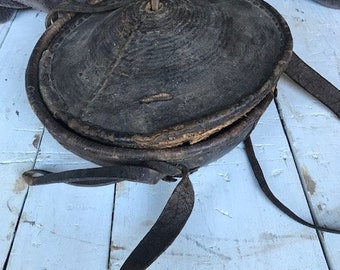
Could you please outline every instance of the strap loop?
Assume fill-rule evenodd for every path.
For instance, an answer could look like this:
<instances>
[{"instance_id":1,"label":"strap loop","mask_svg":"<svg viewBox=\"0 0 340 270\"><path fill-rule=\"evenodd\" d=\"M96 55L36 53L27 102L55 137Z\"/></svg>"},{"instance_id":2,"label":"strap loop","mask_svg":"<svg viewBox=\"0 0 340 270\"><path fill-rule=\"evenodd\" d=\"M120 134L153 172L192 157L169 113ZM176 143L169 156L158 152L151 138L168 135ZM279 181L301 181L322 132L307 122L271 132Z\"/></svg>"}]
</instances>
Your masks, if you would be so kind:
<instances>
[{"instance_id":1,"label":"strap loop","mask_svg":"<svg viewBox=\"0 0 340 270\"><path fill-rule=\"evenodd\" d=\"M81 186L97 186L121 182L125 180L151 184L156 184L158 181L167 176L166 172L158 171L154 169L142 166L127 165L119 164L112 164L111 166L95 168L73 170L54 173L42 170L32 170L24 172L23 176L26 182L30 185L40 185L58 183L64 183Z\"/></svg>"}]
</instances>

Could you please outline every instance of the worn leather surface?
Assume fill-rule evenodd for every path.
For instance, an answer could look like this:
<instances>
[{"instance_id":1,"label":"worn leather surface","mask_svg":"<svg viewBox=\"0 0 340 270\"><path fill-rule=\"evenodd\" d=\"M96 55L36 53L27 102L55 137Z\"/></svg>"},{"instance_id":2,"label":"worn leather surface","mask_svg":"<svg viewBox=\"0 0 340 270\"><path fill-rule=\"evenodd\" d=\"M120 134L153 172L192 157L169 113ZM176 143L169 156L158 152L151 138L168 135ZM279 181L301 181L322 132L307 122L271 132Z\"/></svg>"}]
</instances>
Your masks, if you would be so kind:
<instances>
[{"instance_id":1,"label":"worn leather surface","mask_svg":"<svg viewBox=\"0 0 340 270\"><path fill-rule=\"evenodd\" d=\"M46 12L47 12L58 5L63 0L0 0L0 7L4 7L14 9L18 9L33 8L38 10L42 10ZM87 0L83 0L81 1L85 1Z\"/></svg>"},{"instance_id":2,"label":"worn leather surface","mask_svg":"<svg viewBox=\"0 0 340 270\"><path fill-rule=\"evenodd\" d=\"M157 259L172 243L176 238L184 226L190 215L194 206L195 199L193 186L187 174L186 174L174 190L161 214L154 225L128 257L120 269L123 270L138 270L145 269Z\"/></svg>"},{"instance_id":3,"label":"worn leather surface","mask_svg":"<svg viewBox=\"0 0 340 270\"><path fill-rule=\"evenodd\" d=\"M32 84L27 89L28 94L32 108L54 138L64 147L83 158L104 166L108 166L115 163L132 164L141 164L147 161L162 161L177 164L182 164L190 169L197 168L215 160L222 156L235 147L247 137L253 129L261 116L273 98L273 94L269 94L260 104L244 117L229 127L221 131L214 136L201 142L191 145L180 146L167 149L139 149L109 146L84 137L77 134L58 121L51 115L36 89L37 88L36 81L30 81ZM34 74L27 74L29 77L34 76Z\"/></svg>"},{"instance_id":4,"label":"worn leather surface","mask_svg":"<svg viewBox=\"0 0 340 270\"><path fill-rule=\"evenodd\" d=\"M277 80L288 60L291 47L291 40L288 28L280 16L261 1L234 1L173 0L164 2L162 7L157 13L146 10L146 1L139 1L125 5L115 11L76 16L62 26L63 31L56 31L56 37L45 49L40 62L40 90L44 100L53 115L77 133L103 143L138 148L163 148L172 147L188 142L192 144L204 139L234 122L255 107L275 87Z\"/></svg>"},{"instance_id":5,"label":"worn leather surface","mask_svg":"<svg viewBox=\"0 0 340 270\"><path fill-rule=\"evenodd\" d=\"M271 94L246 116L214 137L191 146L183 146L170 149L148 150L109 147L96 144L90 145L67 131L60 130L57 123L53 129L49 129L52 135L67 148L79 155L94 162L104 166L100 168L74 170L54 173L40 170L31 170L24 173L24 178L29 185L38 185L56 183L65 183L82 186L94 186L115 183L126 180L151 184L155 184L161 179L171 180L182 175L182 166L192 171L222 156L232 149L248 136L255 126L258 120L271 101L273 97Z\"/></svg>"},{"instance_id":6,"label":"worn leather surface","mask_svg":"<svg viewBox=\"0 0 340 270\"><path fill-rule=\"evenodd\" d=\"M8 8L13 9L24 9L29 7L25 4L21 2L23 1L7 0L0 0L0 7Z\"/></svg>"},{"instance_id":7,"label":"worn leather surface","mask_svg":"<svg viewBox=\"0 0 340 270\"><path fill-rule=\"evenodd\" d=\"M5 22L10 19L13 14L14 14L15 10L13 9L0 7L0 24Z\"/></svg>"},{"instance_id":8,"label":"worn leather surface","mask_svg":"<svg viewBox=\"0 0 340 270\"><path fill-rule=\"evenodd\" d=\"M16 9L23 9L27 8L27 6L19 2L11 0L0 0L0 24L5 22L10 19L13 14L15 13Z\"/></svg>"}]
</instances>

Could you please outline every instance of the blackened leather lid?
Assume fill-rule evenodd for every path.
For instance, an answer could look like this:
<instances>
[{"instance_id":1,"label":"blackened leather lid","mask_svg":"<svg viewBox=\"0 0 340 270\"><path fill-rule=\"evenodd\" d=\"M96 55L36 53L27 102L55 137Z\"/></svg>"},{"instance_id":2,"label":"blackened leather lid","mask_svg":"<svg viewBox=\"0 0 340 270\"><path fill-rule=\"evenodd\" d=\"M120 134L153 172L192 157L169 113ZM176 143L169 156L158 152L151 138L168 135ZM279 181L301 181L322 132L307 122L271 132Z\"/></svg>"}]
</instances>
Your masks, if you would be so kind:
<instances>
[{"instance_id":1,"label":"blackened leather lid","mask_svg":"<svg viewBox=\"0 0 340 270\"><path fill-rule=\"evenodd\" d=\"M277 81L289 59L292 47L291 37L287 25L274 9L262 1L232 0L162 0L159 11L151 11L147 1L137 1L110 12L78 15L67 21L58 30L49 29L51 37L39 61L39 85L41 94L46 105L55 118L62 122L77 133L103 143L139 148L164 148L179 145L187 142L194 143L202 140L237 121L274 90Z\"/></svg>"}]
</instances>

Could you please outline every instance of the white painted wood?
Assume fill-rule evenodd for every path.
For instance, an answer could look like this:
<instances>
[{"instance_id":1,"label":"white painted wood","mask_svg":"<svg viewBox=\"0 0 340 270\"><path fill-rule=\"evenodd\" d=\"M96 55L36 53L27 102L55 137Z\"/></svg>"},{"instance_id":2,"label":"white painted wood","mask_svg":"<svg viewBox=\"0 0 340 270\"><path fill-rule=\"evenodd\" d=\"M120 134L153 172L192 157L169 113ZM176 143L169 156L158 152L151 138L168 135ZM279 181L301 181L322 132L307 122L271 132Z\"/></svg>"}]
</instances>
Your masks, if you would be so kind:
<instances>
[{"instance_id":1,"label":"white painted wood","mask_svg":"<svg viewBox=\"0 0 340 270\"><path fill-rule=\"evenodd\" d=\"M30 12L21 17L20 13L12 25L11 22L1 25L0 30L0 74L0 89L1 93L0 106L0 173L1 185L0 190L1 194L0 199L0 268L4 265L14 234L15 229L25 196L26 192L26 187L21 178L22 171L32 168L37 151L37 143L42 132L42 127L40 123L36 118L27 102L24 84L24 75L28 58L35 43L35 38L41 34L43 30L41 23L41 17L36 17L36 12Z\"/></svg>"},{"instance_id":2,"label":"white painted wood","mask_svg":"<svg viewBox=\"0 0 340 270\"><path fill-rule=\"evenodd\" d=\"M30 270L43 269L83 269L87 270L98 269L107 269L110 244L110 239L114 186L108 186L92 188L85 188L62 184L31 187L26 200L7 268L9 270L26 269ZM93 167L94 165L72 154L61 147L46 131L42 140L39 156L36 164L37 168L53 171L67 170L81 168Z\"/></svg>"},{"instance_id":3,"label":"white painted wood","mask_svg":"<svg viewBox=\"0 0 340 270\"><path fill-rule=\"evenodd\" d=\"M243 146L239 146L221 159L202 168L191 176L194 185L196 197L194 210L183 231L173 244L149 269L212 269L302 269L327 269L326 263L315 231L296 223L276 209L264 196L257 185L244 152ZM117 184L114 222L112 232L112 238L111 263L112 269L118 269L128 255L142 238L155 221L172 191L174 184L162 183L155 186L146 186L128 183ZM310 219L309 212L299 180L274 104L270 108L262 118L252 137L262 164L270 178L269 183L280 198L304 218Z\"/></svg>"},{"instance_id":4,"label":"white painted wood","mask_svg":"<svg viewBox=\"0 0 340 270\"><path fill-rule=\"evenodd\" d=\"M13 23L0 26L0 62L0 180L0 266L4 263L12 242L15 226L22 207L22 214L6 269L107 269L108 263L111 269L117 269L157 218L175 185L162 182L155 186L129 183L118 184L111 240L110 235L114 195L112 186L97 188L82 188L63 185L55 185L30 188L25 202L26 187L20 179L21 172L33 166L38 147L37 142L44 130L27 103L24 85L24 73L30 52L44 28L44 15L35 11L18 12ZM291 220L274 207L263 195L256 184L241 144L234 150L219 160L201 169L192 175L196 196L194 211L180 236L168 250L152 265L150 269L286 269L328 269L316 232ZM339 121L324 107L284 77L280 82L278 99L300 174L310 175L310 183L316 183L315 190L307 196L320 223L339 225L338 180L339 126ZM328 9L310 0L267 0L285 16L292 30L295 50L301 57L336 85L340 86L339 71L339 11ZM311 219L297 171L274 105L272 104L261 120L253 135L256 152L272 189L283 202L305 219ZM93 166L90 162L85 161L63 149L45 131L37 161L36 168L56 171ZM325 234L321 242L326 252L328 262L334 270L340 268L340 236ZM109 259L110 241L111 251Z\"/></svg>"},{"instance_id":5,"label":"white painted wood","mask_svg":"<svg viewBox=\"0 0 340 270\"><path fill-rule=\"evenodd\" d=\"M340 204L339 200L340 188L340 169L339 165L340 159L340 121L328 109L285 77L279 84L279 102L289 138L297 161L297 165L307 193L309 201L313 208L313 212L319 224L340 228ZM319 5L312 1L294 1L268 1L275 2L277 7L285 16L290 26L294 39L294 49L301 58L331 82L339 89L340 83L340 12ZM331 269L340 269L340 235L328 234L323 234L324 239L323 243Z\"/></svg>"}]
</instances>

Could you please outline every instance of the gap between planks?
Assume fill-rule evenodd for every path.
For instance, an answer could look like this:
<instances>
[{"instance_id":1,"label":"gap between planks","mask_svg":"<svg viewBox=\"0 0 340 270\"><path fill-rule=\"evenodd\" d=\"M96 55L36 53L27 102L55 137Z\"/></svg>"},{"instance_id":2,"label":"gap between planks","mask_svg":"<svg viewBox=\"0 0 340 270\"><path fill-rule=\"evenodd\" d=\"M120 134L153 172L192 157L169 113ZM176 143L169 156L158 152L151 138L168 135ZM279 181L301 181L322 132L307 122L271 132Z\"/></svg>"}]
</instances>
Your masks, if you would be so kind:
<instances>
[{"instance_id":1,"label":"gap between planks","mask_svg":"<svg viewBox=\"0 0 340 270\"><path fill-rule=\"evenodd\" d=\"M313 224L319 225L318 220L317 222L317 217L314 211L313 204L310 200L310 199L307 193L308 192L305 186L303 177L300 166L299 166L297 161L296 150L292 146L285 121L284 117L283 117L279 102L278 103L277 98L274 99L274 100L277 111L280 118L281 125L286 137L290 152L291 152L294 164L299 177L300 182L302 186L303 191L311 217L312 217ZM316 229L314 230L316 231L320 244L321 248L325 258L328 268L331 269L329 261L330 261L325 247L326 243L324 242L323 233L323 232Z\"/></svg>"},{"instance_id":2,"label":"gap between planks","mask_svg":"<svg viewBox=\"0 0 340 270\"><path fill-rule=\"evenodd\" d=\"M16 236L17 231L20 224L24 208L27 198L30 188L31 187L27 186L26 192L19 212L18 215L14 230L13 235L8 252L3 266L3 270L6 270L8 265L14 243ZM45 132L45 128L44 126L40 136L39 141L36 145L36 152L35 157L33 163L32 169L34 169L37 161L40 150L42 140L44 136Z\"/></svg>"}]
</instances>

